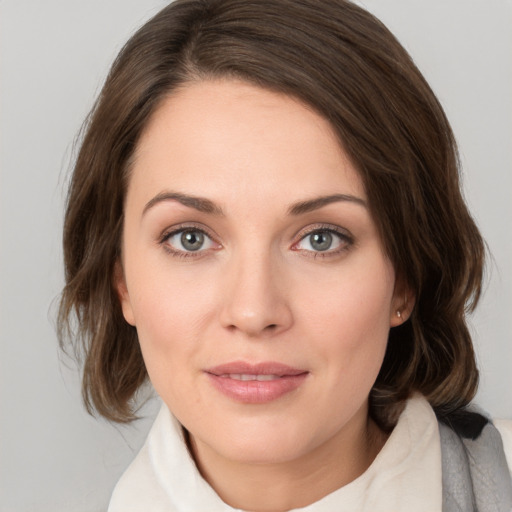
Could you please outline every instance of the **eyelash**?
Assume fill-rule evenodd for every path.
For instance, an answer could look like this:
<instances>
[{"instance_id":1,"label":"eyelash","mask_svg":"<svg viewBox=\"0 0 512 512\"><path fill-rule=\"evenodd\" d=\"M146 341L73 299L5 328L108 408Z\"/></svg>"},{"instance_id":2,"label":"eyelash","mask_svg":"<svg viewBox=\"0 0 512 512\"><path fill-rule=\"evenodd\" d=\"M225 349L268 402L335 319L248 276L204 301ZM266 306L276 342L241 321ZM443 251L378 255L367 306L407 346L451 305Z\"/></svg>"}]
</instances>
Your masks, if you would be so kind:
<instances>
[{"instance_id":1,"label":"eyelash","mask_svg":"<svg viewBox=\"0 0 512 512\"><path fill-rule=\"evenodd\" d=\"M299 233L299 241L292 245L292 249L298 251L302 251L310 257L315 258L326 258L339 256L341 254L348 251L354 244L354 238L344 230L336 226L328 224L324 224L322 225L317 225L304 231ZM324 251L316 251L300 249L297 246L307 238L316 233L328 233L337 237L340 241L340 247L335 249L328 249Z\"/></svg>"},{"instance_id":2,"label":"eyelash","mask_svg":"<svg viewBox=\"0 0 512 512\"><path fill-rule=\"evenodd\" d=\"M163 246L164 250L174 257L181 258L198 258L204 256L205 250L199 249L196 251L186 251L173 248L169 241L173 236L186 233L200 233L215 244L220 245L208 231L196 225L187 224L174 227L169 231L164 232L159 240L159 244Z\"/></svg>"},{"instance_id":3,"label":"eyelash","mask_svg":"<svg viewBox=\"0 0 512 512\"><path fill-rule=\"evenodd\" d=\"M354 238L344 230L336 226L324 224L325 225L317 225L299 233L299 240L291 245L291 249L295 251L299 251L313 258L325 258L334 257L349 250L354 244ZM201 233L214 244L221 246L207 230L195 225L187 224L174 227L169 231L164 232L159 240L159 244L163 246L164 250L174 257L181 258L199 258L205 256L206 249L201 248L196 251L189 251L176 249L168 242L172 237L184 233ZM327 249L324 251L317 251L297 248L299 244L315 233L328 233L337 237L340 241L341 248L331 249Z\"/></svg>"}]
</instances>

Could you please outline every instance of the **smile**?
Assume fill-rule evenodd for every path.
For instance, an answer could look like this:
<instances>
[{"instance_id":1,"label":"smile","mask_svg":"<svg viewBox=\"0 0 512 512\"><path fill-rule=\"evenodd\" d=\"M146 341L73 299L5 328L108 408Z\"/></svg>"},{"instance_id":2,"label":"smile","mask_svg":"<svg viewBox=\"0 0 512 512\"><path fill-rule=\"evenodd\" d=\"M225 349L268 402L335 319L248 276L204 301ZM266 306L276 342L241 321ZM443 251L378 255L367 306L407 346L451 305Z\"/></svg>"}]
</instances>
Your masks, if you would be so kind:
<instances>
[{"instance_id":1,"label":"smile","mask_svg":"<svg viewBox=\"0 0 512 512\"><path fill-rule=\"evenodd\" d=\"M243 362L232 362L205 370L205 373L213 387L227 397L238 402L249 404L261 404L274 401L296 390L305 380L310 373L305 370L291 367L280 363L270 362L251 364Z\"/></svg>"}]
</instances>

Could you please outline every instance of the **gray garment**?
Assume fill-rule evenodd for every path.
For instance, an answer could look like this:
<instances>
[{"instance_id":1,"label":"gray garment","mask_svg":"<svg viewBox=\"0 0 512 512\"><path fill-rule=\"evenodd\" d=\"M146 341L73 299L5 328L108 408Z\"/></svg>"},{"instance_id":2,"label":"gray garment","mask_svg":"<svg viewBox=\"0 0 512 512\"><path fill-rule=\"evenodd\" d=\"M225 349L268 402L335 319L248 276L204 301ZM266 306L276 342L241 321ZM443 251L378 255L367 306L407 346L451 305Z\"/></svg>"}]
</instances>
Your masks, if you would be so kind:
<instances>
[{"instance_id":1,"label":"gray garment","mask_svg":"<svg viewBox=\"0 0 512 512\"><path fill-rule=\"evenodd\" d=\"M506 459L500 434L491 422L488 422L474 439L458 434L451 428L440 422L439 426L441 441L442 460L443 512L512 512L512 481Z\"/></svg>"}]
</instances>

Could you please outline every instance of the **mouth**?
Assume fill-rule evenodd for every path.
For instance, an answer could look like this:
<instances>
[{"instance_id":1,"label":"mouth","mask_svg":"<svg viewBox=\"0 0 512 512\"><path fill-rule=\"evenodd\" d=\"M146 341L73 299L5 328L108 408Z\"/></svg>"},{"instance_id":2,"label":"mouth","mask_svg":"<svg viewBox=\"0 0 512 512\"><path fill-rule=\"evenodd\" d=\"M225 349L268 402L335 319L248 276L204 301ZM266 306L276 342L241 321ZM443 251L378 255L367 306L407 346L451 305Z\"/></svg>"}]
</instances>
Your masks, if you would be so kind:
<instances>
[{"instance_id":1,"label":"mouth","mask_svg":"<svg viewBox=\"0 0 512 512\"><path fill-rule=\"evenodd\" d=\"M240 381L269 381L277 379L282 378L282 376L274 375L267 375L263 374L263 375L257 374L259 375L247 374L223 374L218 377L228 378Z\"/></svg>"},{"instance_id":2,"label":"mouth","mask_svg":"<svg viewBox=\"0 0 512 512\"><path fill-rule=\"evenodd\" d=\"M276 362L266 362L255 364L237 361L210 368L204 371L214 388L229 398L238 402L249 404L261 404L276 400L296 390L300 387L309 374L307 370L296 368Z\"/></svg>"}]
</instances>

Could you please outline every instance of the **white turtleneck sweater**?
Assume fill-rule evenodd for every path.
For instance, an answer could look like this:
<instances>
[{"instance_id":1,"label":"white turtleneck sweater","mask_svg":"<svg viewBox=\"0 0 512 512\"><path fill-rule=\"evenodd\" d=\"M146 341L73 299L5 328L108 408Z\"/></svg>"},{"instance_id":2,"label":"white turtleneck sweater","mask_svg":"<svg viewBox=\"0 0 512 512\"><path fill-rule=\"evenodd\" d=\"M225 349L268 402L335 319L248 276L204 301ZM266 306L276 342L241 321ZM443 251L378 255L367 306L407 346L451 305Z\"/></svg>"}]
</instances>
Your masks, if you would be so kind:
<instances>
[{"instance_id":1,"label":"white turtleneck sweater","mask_svg":"<svg viewBox=\"0 0 512 512\"><path fill-rule=\"evenodd\" d=\"M418 396L409 400L395 428L382 449L371 465L360 477L309 506L295 510L303 512L391 512L434 512L442 510L441 455L440 440L437 420L431 407L424 398ZM119 481L113 493L108 512L233 512L235 509L224 503L199 473L185 443L181 426L165 405L163 405L142 449ZM494 421L502 437L509 467L512 468L512 421Z\"/></svg>"}]
</instances>

